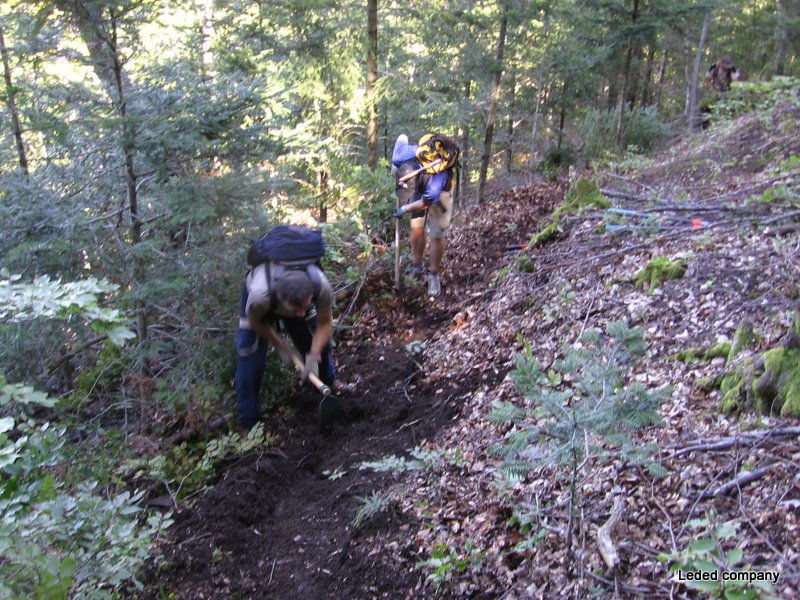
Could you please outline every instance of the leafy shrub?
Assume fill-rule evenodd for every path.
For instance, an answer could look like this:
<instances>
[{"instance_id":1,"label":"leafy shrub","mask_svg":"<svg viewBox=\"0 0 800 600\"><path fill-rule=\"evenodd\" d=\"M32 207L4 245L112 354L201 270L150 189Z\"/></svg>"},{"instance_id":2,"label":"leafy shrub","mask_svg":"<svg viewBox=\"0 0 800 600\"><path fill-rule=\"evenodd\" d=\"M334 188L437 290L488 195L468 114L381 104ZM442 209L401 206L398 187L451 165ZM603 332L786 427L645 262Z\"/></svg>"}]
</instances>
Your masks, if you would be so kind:
<instances>
[{"instance_id":1,"label":"leafy shrub","mask_svg":"<svg viewBox=\"0 0 800 600\"><path fill-rule=\"evenodd\" d=\"M616 110L590 110L584 116L580 123L579 128L583 135L582 154L584 159L589 160L618 154L620 150L616 142L618 113ZM661 122L658 118L658 113L653 106L626 112L622 144L622 150L636 150L640 152L649 151L660 142L668 138L671 132L669 124Z\"/></svg>"},{"instance_id":2,"label":"leafy shrub","mask_svg":"<svg viewBox=\"0 0 800 600\"><path fill-rule=\"evenodd\" d=\"M563 143L560 147L556 146L551 146L545 151L538 166L550 177L556 177L560 171L569 166L575 164L578 154L575 146L570 143Z\"/></svg>"},{"instance_id":3,"label":"leafy shrub","mask_svg":"<svg viewBox=\"0 0 800 600\"><path fill-rule=\"evenodd\" d=\"M713 101L708 104L710 110L717 118L731 119L755 111L770 111L782 102L790 102L796 106L799 102L797 92L800 87L800 79L791 77L776 77L769 81L763 82L736 82L728 92L716 95Z\"/></svg>"}]
</instances>

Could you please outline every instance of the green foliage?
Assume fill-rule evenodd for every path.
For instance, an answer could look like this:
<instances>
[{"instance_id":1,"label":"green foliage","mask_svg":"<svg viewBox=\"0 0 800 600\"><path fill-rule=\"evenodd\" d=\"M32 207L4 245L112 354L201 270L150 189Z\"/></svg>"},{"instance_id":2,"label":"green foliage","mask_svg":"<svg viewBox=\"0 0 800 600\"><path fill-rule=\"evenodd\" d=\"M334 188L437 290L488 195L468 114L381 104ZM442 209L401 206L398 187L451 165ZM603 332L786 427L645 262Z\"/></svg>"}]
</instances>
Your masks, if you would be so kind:
<instances>
[{"instance_id":1,"label":"green foliage","mask_svg":"<svg viewBox=\"0 0 800 600\"><path fill-rule=\"evenodd\" d=\"M157 482L168 489L176 502L187 496L205 487L215 475L218 464L227 457L241 455L272 443L272 437L264 431L262 423L255 425L244 437L237 432L232 432L198 445L192 445L185 443L172 447L156 457L139 457L127 459L118 469L118 475L131 478L135 481L144 482Z\"/></svg>"},{"instance_id":2,"label":"green foliage","mask_svg":"<svg viewBox=\"0 0 800 600\"><path fill-rule=\"evenodd\" d=\"M472 539L467 539L462 550L442 543L433 545L430 558L417 562L417 568L429 570L427 580L433 583L438 587L442 584L449 581L458 576L468 574L479 574L482 568L482 562L486 551L475 545Z\"/></svg>"},{"instance_id":3,"label":"green foliage","mask_svg":"<svg viewBox=\"0 0 800 600\"><path fill-rule=\"evenodd\" d=\"M375 492L368 496L360 496L356 498L361 502L353 521L353 526L357 528L361 527L365 522L371 519L376 515L384 510L389 506L393 499L391 494L382 495Z\"/></svg>"},{"instance_id":4,"label":"green foliage","mask_svg":"<svg viewBox=\"0 0 800 600\"><path fill-rule=\"evenodd\" d=\"M513 428L505 435L503 443L491 450L504 458L502 469L519 476L533 468L546 464L576 464L589 452L600 452L597 442L602 439L606 446L616 447L632 461L647 463L648 452L634 444L632 434L641 428L661 423L658 410L670 389L649 390L638 382L625 382L624 372L644 356L646 349L641 329L631 329L622 320L609 325L605 334L594 328L583 333L580 343L563 347L564 358L556 362L552 375L543 372L528 342L516 359L516 365L511 376L517 387L525 394L530 406L518 407L497 401L487 419L494 423L513 424Z\"/></svg>"},{"instance_id":5,"label":"green foliage","mask_svg":"<svg viewBox=\"0 0 800 600\"><path fill-rule=\"evenodd\" d=\"M560 172L576 162L577 158L577 149L570 143L565 143L560 146L551 146L544 152L539 164L539 168L552 178L555 178Z\"/></svg>"},{"instance_id":6,"label":"green foliage","mask_svg":"<svg viewBox=\"0 0 800 600\"><path fill-rule=\"evenodd\" d=\"M74 282L62 282L58 280L51 280L47 275L36 278L30 283L22 283L22 275L12 275L7 272L0 272L0 322L24 322L36 319L54 319L67 321L74 316L86 321L95 332L105 334L114 344L121 345L136 335L124 325L125 317L119 310L100 306L100 300L103 295L116 291L120 287L105 280L88 279Z\"/></svg>"},{"instance_id":7,"label":"green foliage","mask_svg":"<svg viewBox=\"0 0 800 600\"><path fill-rule=\"evenodd\" d=\"M662 285L665 281L682 278L686 271L687 266L685 260L681 258L671 260L665 257L653 257L645 267L634 276L634 280L636 289L647 290L648 293L652 294L654 290Z\"/></svg>"},{"instance_id":8,"label":"green foliage","mask_svg":"<svg viewBox=\"0 0 800 600\"><path fill-rule=\"evenodd\" d=\"M63 459L63 451L66 441L66 429L47 424L39 425L24 415L30 406L52 406L52 400L30 388L9 385L0 377L0 400L4 416L0 420L0 560L4 565L0 579L0 594L4 597L52 598L56 597L111 598L115 592L131 584L137 585L137 571L148 556L155 539L170 522L168 517L157 514L146 517L139 506L144 493L99 494L97 483L84 483L73 489L68 489L63 480L58 478L54 469Z\"/></svg>"},{"instance_id":9,"label":"green foliage","mask_svg":"<svg viewBox=\"0 0 800 600\"><path fill-rule=\"evenodd\" d=\"M618 115L618 110L590 110L583 116L578 127L583 139L582 157L586 160L616 156L623 150L634 151L640 153L649 151L668 138L671 132L669 125L661 121L654 106L626 112L622 144L622 149L616 144L616 134Z\"/></svg>"},{"instance_id":10,"label":"green foliage","mask_svg":"<svg viewBox=\"0 0 800 600\"><path fill-rule=\"evenodd\" d=\"M410 455L415 459L411 460L393 455L385 457L378 461L366 461L361 463L359 467L361 470L370 469L379 472L393 472L397 473L409 471L430 470L440 465L443 461L443 457L441 452L433 451L417 447L410 451Z\"/></svg>"},{"instance_id":11,"label":"green foliage","mask_svg":"<svg viewBox=\"0 0 800 600\"><path fill-rule=\"evenodd\" d=\"M683 576L687 588L703 593L705 597L748 600L775 598L772 584L768 581L749 581L742 579L723 577L719 574L734 571L750 572L753 565L743 564L744 551L738 546L731 547L740 526L737 521L719 522L713 512L704 518L691 520L686 525L695 532L694 539L683 548L670 553L663 553L658 556L659 561L670 564L669 571ZM687 573L706 573L710 575L716 574L716 580L688 580Z\"/></svg>"},{"instance_id":12,"label":"green foliage","mask_svg":"<svg viewBox=\"0 0 800 600\"><path fill-rule=\"evenodd\" d=\"M723 119L731 119L755 111L766 113L771 113L778 104L786 102L793 103L796 107L800 102L797 97L796 91L800 86L800 79L793 77L775 77L769 81L755 81L735 82L730 91L716 96L710 107L715 117ZM793 125L795 131L797 127L796 120Z\"/></svg>"}]
</instances>

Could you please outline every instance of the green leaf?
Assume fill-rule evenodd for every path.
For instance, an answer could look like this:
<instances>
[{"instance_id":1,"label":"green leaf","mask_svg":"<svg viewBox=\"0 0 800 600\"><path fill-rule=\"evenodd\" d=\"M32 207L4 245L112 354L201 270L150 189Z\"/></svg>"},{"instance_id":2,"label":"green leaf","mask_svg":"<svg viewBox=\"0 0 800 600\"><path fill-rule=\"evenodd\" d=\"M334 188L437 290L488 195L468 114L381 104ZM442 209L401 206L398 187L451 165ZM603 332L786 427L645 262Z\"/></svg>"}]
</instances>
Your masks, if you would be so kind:
<instances>
[{"instance_id":1,"label":"green leaf","mask_svg":"<svg viewBox=\"0 0 800 600\"><path fill-rule=\"evenodd\" d=\"M9 417L0 418L0 434L5 432L10 431L14 428L15 423L14 418L9 416Z\"/></svg>"},{"instance_id":2,"label":"green leaf","mask_svg":"<svg viewBox=\"0 0 800 600\"><path fill-rule=\"evenodd\" d=\"M717 547L716 542L712 539L701 539L690 542L688 547L689 551L698 554L704 554L709 553L715 551Z\"/></svg>"},{"instance_id":3,"label":"green leaf","mask_svg":"<svg viewBox=\"0 0 800 600\"><path fill-rule=\"evenodd\" d=\"M711 592L715 592L719 590L720 586L719 582L709 581L686 581L686 588L694 589L700 591Z\"/></svg>"},{"instance_id":4,"label":"green leaf","mask_svg":"<svg viewBox=\"0 0 800 600\"><path fill-rule=\"evenodd\" d=\"M743 550L739 548L735 548L726 553L726 562L729 567L735 566L742 561L743 557Z\"/></svg>"}]
</instances>

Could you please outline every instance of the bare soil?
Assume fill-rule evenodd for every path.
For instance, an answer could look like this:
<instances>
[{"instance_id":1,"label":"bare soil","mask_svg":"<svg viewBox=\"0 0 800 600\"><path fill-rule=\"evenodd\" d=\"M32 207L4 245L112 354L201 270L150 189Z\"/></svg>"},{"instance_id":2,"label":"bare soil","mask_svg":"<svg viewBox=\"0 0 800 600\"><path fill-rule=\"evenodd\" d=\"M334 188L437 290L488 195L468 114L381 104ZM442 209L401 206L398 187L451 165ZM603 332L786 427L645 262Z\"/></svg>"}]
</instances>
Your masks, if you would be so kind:
<instances>
[{"instance_id":1,"label":"bare soil","mask_svg":"<svg viewBox=\"0 0 800 600\"><path fill-rule=\"evenodd\" d=\"M705 349L732 338L738 325L749 320L761 335L752 354L781 344L799 306L800 230L796 205L798 171L776 175L752 160L752 147L773 149L772 166L800 153L797 134L776 135L777 128L753 117L741 119L737 129L713 130L674 146L646 168L593 177L617 207L637 213L621 230L608 229L604 210L590 211L563 220L557 240L524 252L530 268L521 268L520 247L540 229L563 196L567 182L496 186L485 205L462 210L449 235L442 296L432 303L424 297L422 284L393 294L390 269L375 269L360 292L355 323L337 342L336 361L342 378L356 387L343 401L344 418L330 435L319 431L314 392L297 388L294 411L272 413L267 426L276 444L223 464L215 486L180 511L161 550L165 561L153 578L150 597L318 599L441 598L503 599L582 597L689 598L695 593L676 581L659 554L680 552L698 536L688 524L701 516L739 523L738 535L722 549L740 548L744 555L737 569L778 570L782 579L774 592L785 598L800 598L800 484L797 477L800 437L775 433L799 423L797 419L746 414L730 416L719 413L720 390L709 383L726 372L725 359L677 361L678 352ZM587 461L580 481L581 497L572 519L569 484L556 465L531 471L504 499L495 486L498 459L490 450L505 434L486 419L495 401L529 404L508 376L524 337L545 369L556 362L565 342L573 342L589 327L602 328L620 318L645 331L649 357L630 376L650 388L670 385L674 390L662 408L663 425L642 431L639 442L659 448L655 458L668 475L659 477L613 453ZM404 475L361 468L364 462L408 454L418 447L450 457L432 469ZM656 256L686 259L687 275L653 290L636 288L633 277ZM607 520L616 497L625 498L625 511L613 537L622 563L608 571L597 550L596 531ZM436 582L420 564L438 547L453 552L448 576ZM389 502L357 528L354 522L360 508L384 498ZM513 522L512 513L521 506L533 517L529 532ZM738 475L751 469L764 469L756 483L742 483ZM470 566L469 547L478 548L483 560ZM761 194L772 195L772 202L753 202ZM722 492L722 484L735 484L734 492ZM765 437L747 437L755 429Z\"/></svg>"},{"instance_id":2,"label":"bare soil","mask_svg":"<svg viewBox=\"0 0 800 600\"><path fill-rule=\"evenodd\" d=\"M390 475L359 467L365 462L401 455L435 437L438 431L459 417L460 399L478 384L468 378L442 383L426 381L426 364L420 364L412 343L422 343L450 324L465 296L484 288L502 254L505 240L526 241L519 231L510 238L500 222L495 232L462 230L455 237L469 236L469 244L454 242L449 249L442 296L433 302L424 296L424 280L395 294L390 272L378 268L362 289L357 324L338 341L334 356L341 379L354 385L354 390L340 399L343 414L331 433L320 430L316 408L320 398L313 389L294 386L295 409L268 415L266 430L276 436L276 445L231 460L220 469L219 479L207 493L179 511L162 550L163 564L155 575L151 593L174 594L175 599L224 598L395 598L423 585L424 573L412 568L388 569L363 542L378 532L411 531L411 524L388 505L358 528L354 521L361 505L392 483ZM528 221L548 212L545 206L531 211ZM403 552L412 566L416 555L409 549ZM495 384L505 373L490 377ZM485 251L475 250L483 242Z\"/></svg>"}]
</instances>

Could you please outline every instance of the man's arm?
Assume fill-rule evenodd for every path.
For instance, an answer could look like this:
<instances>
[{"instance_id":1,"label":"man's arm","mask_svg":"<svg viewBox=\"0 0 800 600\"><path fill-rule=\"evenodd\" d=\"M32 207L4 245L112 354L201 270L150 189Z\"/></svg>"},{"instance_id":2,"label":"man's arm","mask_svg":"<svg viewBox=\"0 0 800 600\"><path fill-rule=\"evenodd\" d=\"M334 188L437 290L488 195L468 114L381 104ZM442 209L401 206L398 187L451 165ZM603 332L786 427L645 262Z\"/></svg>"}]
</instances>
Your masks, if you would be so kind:
<instances>
[{"instance_id":1,"label":"man's arm","mask_svg":"<svg viewBox=\"0 0 800 600\"><path fill-rule=\"evenodd\" d=\"M333 329L332 309L318 312L317 317L317 327L313 335L309 354L320 360L322 352L332 337Z\"/></svg>"},{"instance_id":2,"label":"man's arm","mask_svg":"<svg viewBox=\"0 0 800 600\"><path fill-rule=\"evenodd\" d=\"M250 313L248 316L248 322L252 330L256 332L258 336L268 341L275 346L278 347L285 345L282 338L278 333L271 325L256 318Z\"/></svg>"}]
</instances>

